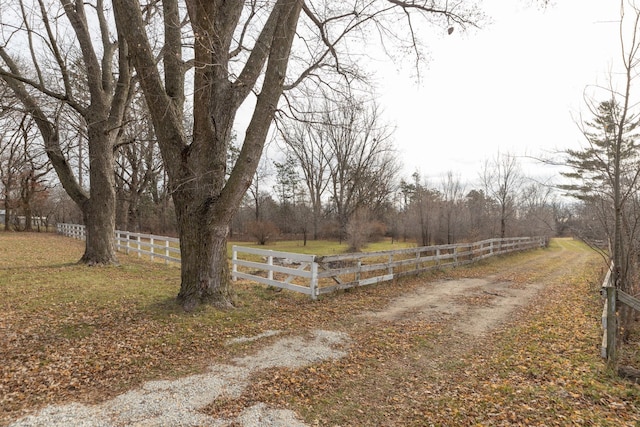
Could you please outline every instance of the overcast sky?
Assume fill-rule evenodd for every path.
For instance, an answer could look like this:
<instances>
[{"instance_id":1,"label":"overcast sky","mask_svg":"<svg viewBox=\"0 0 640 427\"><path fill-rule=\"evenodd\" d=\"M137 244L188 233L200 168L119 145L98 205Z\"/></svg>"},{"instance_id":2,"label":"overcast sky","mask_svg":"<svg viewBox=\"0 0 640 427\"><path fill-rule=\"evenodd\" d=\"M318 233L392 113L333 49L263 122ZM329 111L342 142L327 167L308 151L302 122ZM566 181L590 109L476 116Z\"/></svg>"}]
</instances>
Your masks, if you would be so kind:
<instances>
[{"instance_id":1,"label":"overcast sky","mask_svg":"<svg viewBox=\"0 0 640 427\"><path fill-rule=\"evenodd\" d=\"M579 146L582 139L575 122L581 112L585 112L583 93L586 86L605 82L609 71L619 58L618 24L620 4L614 0L558 0L544 11L524 0L488 0L483 3L485 12L493 22L478 30L463 34L457 31L450 36L442 34L428 43L431 57L428 67L421 73L421 81L417 83L409 61L400 69L390 64L380 67L379 103L384 107L386 118L397 126L395 138L404 163L405 177L417 169L434 185L446 171L453 171L467 181L475 181L485 158L495 157L498 152L537 156L560 149ZM553 175L555 170L522 159L528 174Z\"/></svg>"}]
</instances>

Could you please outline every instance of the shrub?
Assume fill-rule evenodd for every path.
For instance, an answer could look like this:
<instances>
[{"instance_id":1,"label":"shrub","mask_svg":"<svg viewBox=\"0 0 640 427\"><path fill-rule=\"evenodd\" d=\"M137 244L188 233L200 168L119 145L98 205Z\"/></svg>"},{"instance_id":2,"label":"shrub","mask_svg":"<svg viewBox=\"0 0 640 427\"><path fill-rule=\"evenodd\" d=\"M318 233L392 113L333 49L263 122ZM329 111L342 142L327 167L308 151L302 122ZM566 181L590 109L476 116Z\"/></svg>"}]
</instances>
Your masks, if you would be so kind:
<instances>
[{"instance_id":1,"label":"shrub","mask_svg":"<svg viewBox=\"0 0 640 427\"><path fill-rule=\"evenodd\" d=\"M259 245L266 245L270 241L274 239L278 236L280 232L277 226L273 222L269 221L252 221L247 226L247 232L250 236L254 237Z\"/></svg>"}]
</instances>

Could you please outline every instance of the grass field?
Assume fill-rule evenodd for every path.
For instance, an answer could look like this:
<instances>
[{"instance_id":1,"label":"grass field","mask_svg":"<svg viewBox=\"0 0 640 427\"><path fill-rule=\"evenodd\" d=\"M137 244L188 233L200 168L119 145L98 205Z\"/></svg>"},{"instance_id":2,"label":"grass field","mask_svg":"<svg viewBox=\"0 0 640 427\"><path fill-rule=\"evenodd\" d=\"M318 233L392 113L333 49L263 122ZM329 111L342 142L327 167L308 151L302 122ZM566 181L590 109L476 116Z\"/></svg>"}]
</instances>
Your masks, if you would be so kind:
<instances>
[{"instance_id":1,"label":"grass field","mask_svg":"<svg viewBox=\"0 0 640 427\"><path fill-rule=\"evenodd\" d=\"M608 372L599 356L601 303L597 291L602 273L601 259L590 253L583 267L560 276L529 310L518 315L519 322L504 327L488 341L440 366L437 377L428 370L428 356L446 344L447 323L416 321L368 325L357 319L364 312L381 309L393 298L413 291L424 282L441 278L499 276L522 285L541 279L553 268L557 269L565 263L560 254L589 251L577 242L554 242L549 249L496 258L471 267L435 272L397 282L329 295L315 302L303 295L271 290L253 283L237 282L237 308L222 311L204 307L194 313L184 314L173 302L179 288L180 268L120 254L121 266L91 268L75 264L83 252L83 242L49 234L6 233L0 237L0 426L46 404L69 402L99 402L154 378L173 378L201 371L212 363L224 363L253 349L250 344L224 345L229 338L255 335L275 329L298 335L315 328L348 332L354 342L352 354L336 362L326 362L310 368L274 370L262 373L255 388L242 399L261 399L274 406L295 410L310 425L428 425L482 425L481 418L496 414L491 425L548 425L640 426L640 386L619 379ZM640 365L639 335L634 332L634 341L623 353L625 363ZM268 248L290 251L297 247L277 244ZM309 245L312 254L320 248Z\"/></svg>"},{"instance_id":2,"label":"grass field","mask_svg":"<svg viewBox=\"0 0 640 427\"><path fill-rule=\"evenodd\" d=\"M322 240L308 240L305 246L301 240L293 241L277 241L263 246L248 242L231 242L230 245L236 244L237 245L288 252L316 255L328 255L344 253L348 251L349 245L344 242L340 244L336 241ZM388 250L394 250L408 248L417 246L414 242L408 242L394 241L393 243L388 238L381 241L368 244L363 250L368 252Z\"/></svg>"}]
</instances>

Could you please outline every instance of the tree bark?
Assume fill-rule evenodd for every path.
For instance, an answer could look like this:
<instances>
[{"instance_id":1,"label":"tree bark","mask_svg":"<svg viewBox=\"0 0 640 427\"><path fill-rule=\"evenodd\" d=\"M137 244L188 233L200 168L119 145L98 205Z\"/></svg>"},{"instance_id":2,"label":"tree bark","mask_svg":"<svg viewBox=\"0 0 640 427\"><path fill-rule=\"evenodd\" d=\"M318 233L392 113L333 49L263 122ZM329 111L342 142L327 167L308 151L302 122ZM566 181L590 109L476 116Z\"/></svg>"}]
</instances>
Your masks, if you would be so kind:
<instances>
[{"instance_id":1,"label":"tree bark","mask_svg":"<svg viewBox=\"0 0 640 427\"><path fill-rule=\"evenodd\" d=\"M620 377L628 379L637 384L640 384L640 370L630 366L622 366L618 368L618 374Z\"/></svg>"},{"instance_id":2,"label":"tree bark","mask_svg":"<svg viewBox=\"0 0 640 427\"><path fill-rule=\"evenodd\" d=\"M86 239L85 252L79 262L90 265L105 264L118 264L114 240L116 199L113 150L111 141L104 135L102 125L97 129L89 128L89 138L94 144L89 149L90 168L89 172L91 185L89 198L83 206L85 213Z\"/></svg>"},{"instance_id":3,"label":"tree bark","mask_svg":"<svg viewBox=\"0 0 640 427\"><path fill-rule=\"evenodd\" d=\"M200 304L208 304L223 308L233 307L233 295L229 274L227 247L228 225L223 223L208 226L203 210L192 212L182 212L178 217L178 222L180 237L180 245L182 262L181 271L181 285L177 300L185 311L192 311Z\"/></svg>"}]
</instances>

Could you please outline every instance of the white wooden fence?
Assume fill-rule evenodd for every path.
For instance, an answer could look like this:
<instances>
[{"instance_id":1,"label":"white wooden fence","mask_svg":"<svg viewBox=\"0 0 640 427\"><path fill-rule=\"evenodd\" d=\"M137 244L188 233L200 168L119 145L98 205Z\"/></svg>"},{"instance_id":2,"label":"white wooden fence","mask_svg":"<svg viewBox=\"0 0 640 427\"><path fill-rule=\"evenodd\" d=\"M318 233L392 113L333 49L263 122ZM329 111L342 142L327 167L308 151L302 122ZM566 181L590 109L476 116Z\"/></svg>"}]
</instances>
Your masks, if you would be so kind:
<instances>
[{"instance_id":1,"label":"white wooden fence","mask_svg":"<svg viewBox=\"0 0 640 427\"><path fill-rule=\"evenodd\" d=\"M139 256L146 255L152 260L161 259L167 264L170 262L180 263L179 239L170 237L116 230L115 233L115 241L116 249L124 252L128 254L135 253ZM85 238L85 226L74 224L59 224L57 226L57 232L66 236L84 240Z\"/></svg>"},{"instance_id":2,"label":"white wooden fence","mask_svg":"<svg viewBox=\"0 0 640 427\"><path fill-rule=\"evenodd\" d=\"M81 240L85 240L85 226L83 225L74 224L58 223L57 226L57 233L70 237Z\"/></svg>"},{"instance_id":3,"label":"white wooden fence","mask_svg":"<svg viewBox=\"0 0 640 427\"><path fill-rule=\"evenodd\" d=\"M515 238L492 239L471 243L418 247L398 250L323 256L301 254L237 246L232 246L232 280L245 279L276 287L303 293L315 300L320 295L343 289L389 281L403 276L416 274L438 268L458 266L481 260L493 256L545 246L547 242L545 237L519 237ZM135 253L139 256L146 255L152 260L158 258L168 262L180 262L179 239L175 238L115 230L116 249L128 253ZM74 224L57 224L57 230L59 234L79 239L85 239L85 226Z\"/></svg>"},{"instance_id":4,"label":"white wooden fence","mask_svg":"<svg viewBox=\"0 0 640 427\"><path fill-rule=\"evenodd\" d=\"M232 277L234 281L240 278L254 281L276 287L295 291L310 295L314 300L318 294L318 269L317 256L245 247L233 245L232 250ZM239 255L244 255L246 259L239 259ZM239 267L243 268L242 272Z\"/></svg>"},{"instance_id":5,"label":"white wooden fence","mask_svg":"<svg viewBox=\"0 0 640 427\"><path fill-rule=\"evenodd\" d=\"M472 243L419 247L397 250L324 256L306 255L237 246L233 246L232 263L232 275L234 279L243 278L276 287L288 289L304 293L315 299L320 295L343 289L388 281L407 275L411 275L438 268L463 265L493 256L511 252L546 246L546 239L539 237L521 237L519 238L491 239Z\"/></svg>"}]
</instances>

